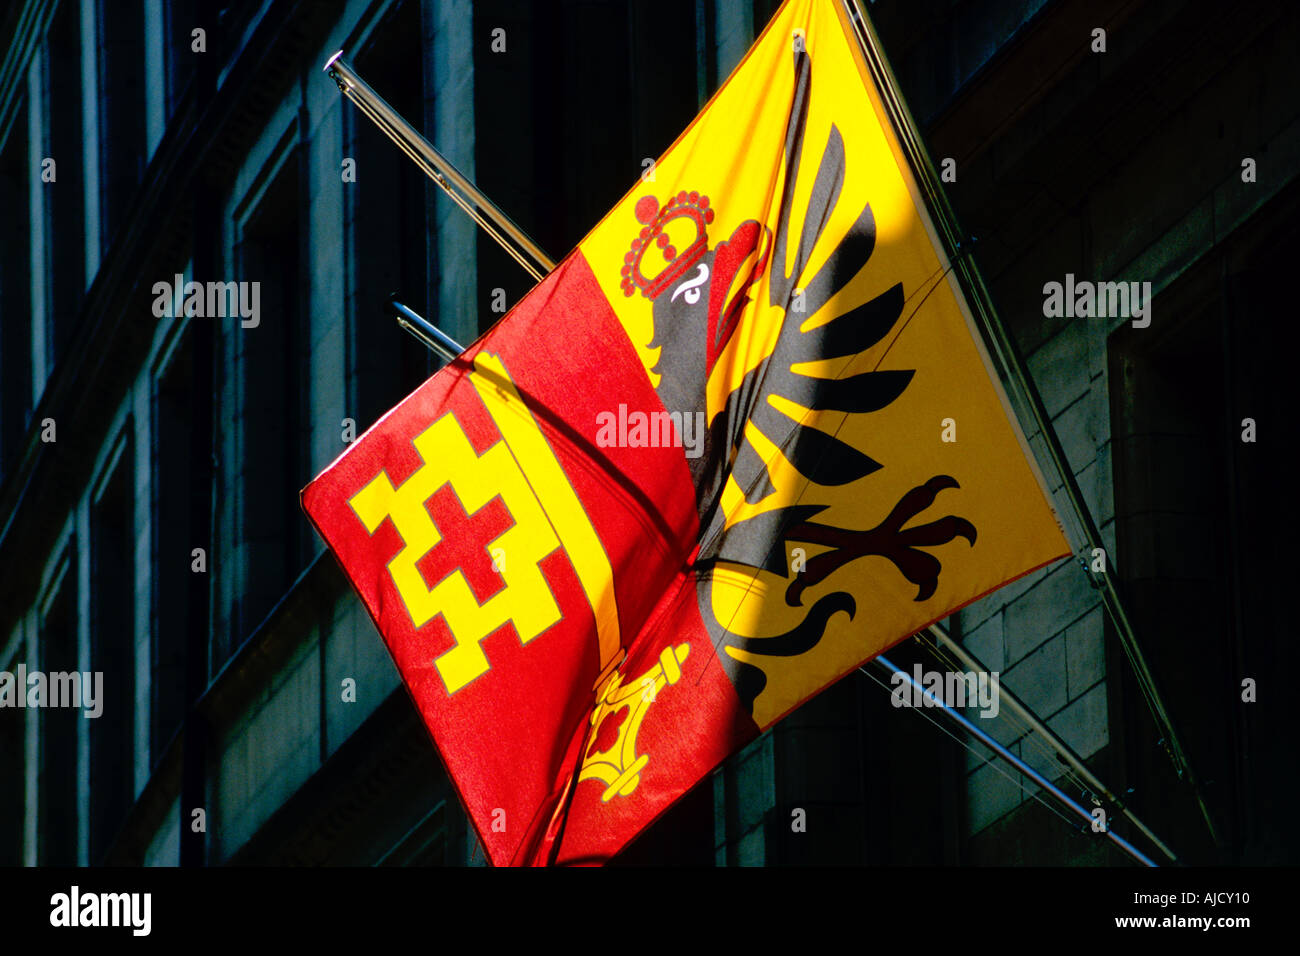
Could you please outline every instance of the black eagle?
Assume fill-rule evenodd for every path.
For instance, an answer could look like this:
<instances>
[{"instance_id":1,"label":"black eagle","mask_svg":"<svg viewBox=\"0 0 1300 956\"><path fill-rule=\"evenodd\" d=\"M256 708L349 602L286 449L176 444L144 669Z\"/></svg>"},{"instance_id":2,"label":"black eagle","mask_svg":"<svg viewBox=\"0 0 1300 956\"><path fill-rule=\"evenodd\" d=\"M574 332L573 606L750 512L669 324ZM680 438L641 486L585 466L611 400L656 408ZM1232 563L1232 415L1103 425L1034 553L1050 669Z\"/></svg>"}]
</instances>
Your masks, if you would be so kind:
<instances>
[{"instance_id":1,"label":"black eagle","mask_svg":"<svg viewBox=\"0 0 1300 956\"><path fill-rule=\"evenodd\" d=\"M653 291L653 346L660 347L658 394L667 410L706 410L706 381L749 299L749 292L770 262L769 304L785 314L773 351L745 376L710 423L701 457L688 460L696 493L701 532L696 564L699 607L715 643L774 658L802 654L818 643L832 614L842 611L853 617L858 609L852 594L832 592L817 600L793 630L765 638L734 634L712 614L713 569L720 563L746 566L790 578L784 597L790 606L801 606L803 592L855 558L874 554L886 558L918 589L916 601L934 594L941 569L939 560L920 548L945 544L959 536L974 544L977 530L969 520L950 515L911 528L903 525L930 506L942 490L959 486L953 478L938 474L906 493L879 526L855 531L815 521L827 506L810 502L775 508L728 527L719 500L728 477L734 478L750 504L758 504L775 491L767 465L745 433L748 425L764 436L811 485L845 486L871 475L883 465L832 434L793 419L768 399L778 395L805 409L861 414L882 410L905 392L915 370L868 371L838 379L793 370L800 363L855 356L878 344L896 326L906 302L901 282L863 304L824 320L821 314L829 301L865 268L876 244L875 218L866 204L817 272L809 276L808 262L840 198L846 167L843 137L833 124L815 176L797 245L792 245L789 228L811 93L811 60L805 49L794 52L796 83L784 144L786 169L775 236L752 219ZM761 669L720 652L719 659L749 710L768 680ZM792 541L827 547L795 575L788 571L787 550Z\"/></svg>"}]
</instances>

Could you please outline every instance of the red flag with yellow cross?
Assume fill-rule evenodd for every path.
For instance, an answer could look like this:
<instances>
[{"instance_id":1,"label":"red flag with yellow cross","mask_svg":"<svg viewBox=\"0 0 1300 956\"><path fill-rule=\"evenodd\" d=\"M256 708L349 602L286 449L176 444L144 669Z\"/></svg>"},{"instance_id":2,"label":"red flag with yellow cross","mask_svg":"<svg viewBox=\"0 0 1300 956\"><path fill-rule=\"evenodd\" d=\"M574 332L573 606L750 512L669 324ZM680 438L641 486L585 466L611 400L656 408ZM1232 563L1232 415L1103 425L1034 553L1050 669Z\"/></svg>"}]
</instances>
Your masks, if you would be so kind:
<instances>
[{"instance_id":1,"label":"red flag with yellow cross","mask_svg":"<svg viewBox=\"0 0 1300 956\"><path fill-rule=\"evenodd\" d=\"M967 306L843 10L830 0L787 0L729 80L656 164L654 183L638 183L571 254L490 331L379 421L303 491L303 504L374 618L493 864L605 862L736 749L860 664L977 598L1070 552L977 334Z\"/></svg>"}]
</instances>

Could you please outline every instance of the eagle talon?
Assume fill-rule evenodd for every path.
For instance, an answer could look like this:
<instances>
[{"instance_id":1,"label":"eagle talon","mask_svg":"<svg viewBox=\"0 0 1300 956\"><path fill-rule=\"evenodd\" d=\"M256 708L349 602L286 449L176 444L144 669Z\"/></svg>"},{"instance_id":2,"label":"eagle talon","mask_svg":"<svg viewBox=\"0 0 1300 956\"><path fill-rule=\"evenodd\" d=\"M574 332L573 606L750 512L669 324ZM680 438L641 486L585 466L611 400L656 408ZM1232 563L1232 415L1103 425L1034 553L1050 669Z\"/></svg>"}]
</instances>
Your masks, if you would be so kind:
<instances>
[{"instance_id":1,"label":"eagle talon","mask_svg":"<svg viewBox=\"0 0 1300 956\"><path fill-rule=\"evenodd\" d=\"M852 531L805 521L787 530L786 539L832 546L830 550L814 557L787 587L785 599L788 606L800 606L803 591L819 583L839 568L857 558L873 554L888 559L908 581L919 587L915 601L925 601L935 593L941 568L940 560L919 548L943 545L961 536L973 546L977 537L977 528L966 518L949 515L916 527L902 528L905 523L932 505L939 491L960 486L951 476L940 475L907 492L884 520L873 529Z\"/></svg>"}]
</instances>

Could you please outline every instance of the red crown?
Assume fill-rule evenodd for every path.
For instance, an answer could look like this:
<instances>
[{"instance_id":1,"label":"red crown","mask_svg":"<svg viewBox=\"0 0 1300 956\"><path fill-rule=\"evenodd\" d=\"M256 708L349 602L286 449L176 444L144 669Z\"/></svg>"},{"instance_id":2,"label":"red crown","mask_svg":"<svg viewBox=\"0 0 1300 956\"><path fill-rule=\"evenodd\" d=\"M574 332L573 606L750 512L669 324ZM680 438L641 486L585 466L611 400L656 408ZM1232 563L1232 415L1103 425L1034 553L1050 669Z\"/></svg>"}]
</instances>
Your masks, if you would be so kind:
<instances>
[{"instance_id":1,"label":"red crown","mask_svg":"<svg viewBox=\"0 0 1300 956\"><path fill-rule=\"evenodd\" d=\"M647 298L654 298L686 272L707 250L706 226L714 220L714 212L707 197L695 192L681 191L661 209L655 197L650 195L641 197L635 207L636 219L644 225L638 236L633 241L621 271L621 286L625 295L631 297L638 287ZM657 273L648 278L643 270L644 258L654 248L660 249L667 264Z\"/></svg>"}]
</instances>

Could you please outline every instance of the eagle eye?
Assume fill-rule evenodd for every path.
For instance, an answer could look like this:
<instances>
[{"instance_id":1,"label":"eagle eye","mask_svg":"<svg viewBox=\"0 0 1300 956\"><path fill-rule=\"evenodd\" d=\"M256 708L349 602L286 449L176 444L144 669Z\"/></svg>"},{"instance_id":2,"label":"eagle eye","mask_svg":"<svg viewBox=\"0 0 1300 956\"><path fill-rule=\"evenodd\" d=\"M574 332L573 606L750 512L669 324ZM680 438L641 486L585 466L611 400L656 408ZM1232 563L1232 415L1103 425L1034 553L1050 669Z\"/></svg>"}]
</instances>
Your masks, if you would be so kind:
<instances>
[{"instance_id":1,"label":"eagle eye","mask_svg":"<svg viewBox=\"0 0 1300 956\"><path fill-rule=\"evenodd\" d=\"M697 275L679 286L672 294L670 301L675 301L681 295L687 303L693 305L698 303L700 298L700 286L708 280L710 272L707 263L700 262L697 268Z\"/></svg>"}]
</instances>

